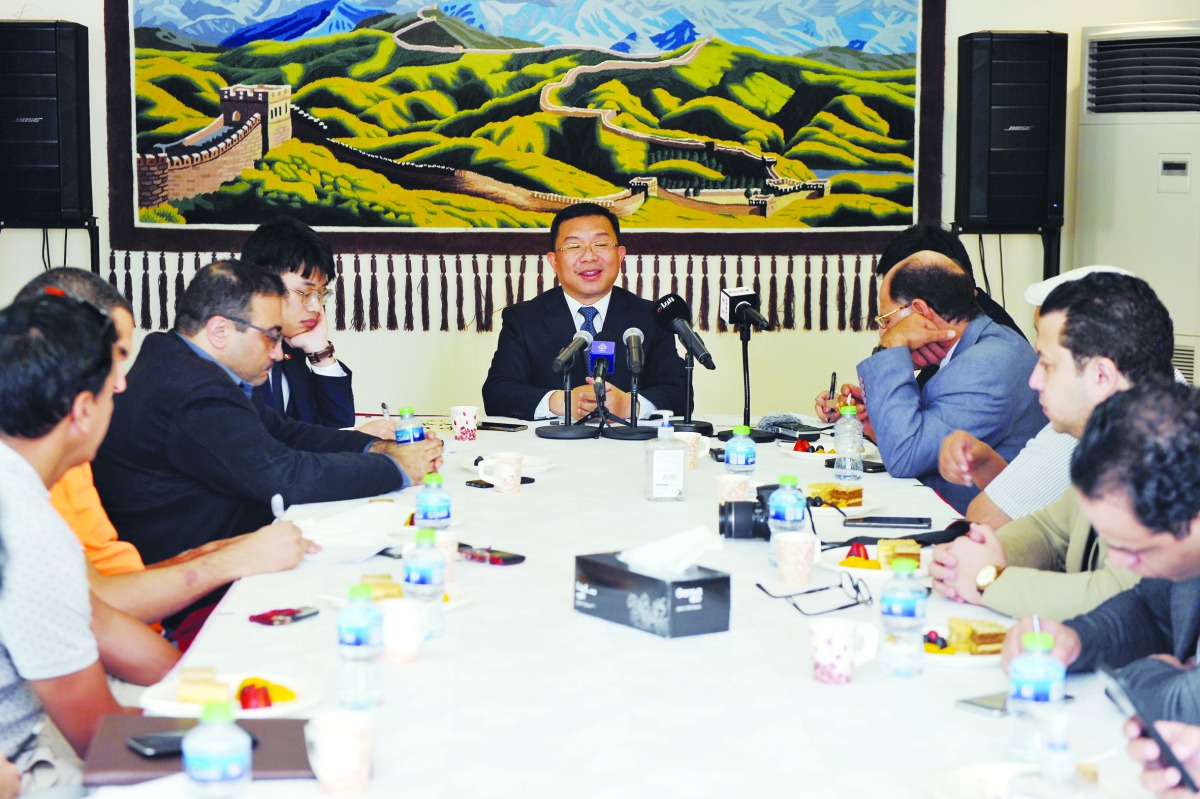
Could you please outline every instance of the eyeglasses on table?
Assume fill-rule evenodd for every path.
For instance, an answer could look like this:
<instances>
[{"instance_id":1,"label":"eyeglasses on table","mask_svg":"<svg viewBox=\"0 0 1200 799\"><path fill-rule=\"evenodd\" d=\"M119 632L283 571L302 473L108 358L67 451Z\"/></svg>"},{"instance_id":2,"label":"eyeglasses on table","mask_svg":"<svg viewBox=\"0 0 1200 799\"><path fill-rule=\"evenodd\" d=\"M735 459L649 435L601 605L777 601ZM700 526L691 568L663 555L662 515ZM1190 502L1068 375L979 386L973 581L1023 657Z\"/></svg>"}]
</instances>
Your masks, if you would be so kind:
<instances>
[{"instance_id":1,"label":"eyeglasses on table","mask_svg":"<svg viewBox=\"0 0 1200 799\"><path fill-rule=\"evenodd\" d=\"M760 583L756 583L757 587L770 598L787 600L798 611L805 616L816 616L861 605L869 606L873 604L873 598L867 585L863 580L853 577L848 572L842 572L838 583L809 589L793 593L780 595L771 593ZM797 600L804 597L812 598L819 593L839 588L852 601L822 610L805 609ZM811 606L812 602L804 602Z\"/></svg>"}]
</instances>

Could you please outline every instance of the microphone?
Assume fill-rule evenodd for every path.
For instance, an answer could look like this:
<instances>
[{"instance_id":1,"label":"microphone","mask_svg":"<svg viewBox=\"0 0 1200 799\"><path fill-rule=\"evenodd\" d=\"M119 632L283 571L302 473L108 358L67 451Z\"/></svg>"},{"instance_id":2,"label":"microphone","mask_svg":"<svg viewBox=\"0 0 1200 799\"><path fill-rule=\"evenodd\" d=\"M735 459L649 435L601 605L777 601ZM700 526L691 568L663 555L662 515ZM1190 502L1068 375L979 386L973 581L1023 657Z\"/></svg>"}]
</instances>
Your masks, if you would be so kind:
<instances>
[{"instance_id":1,"label":"microphone","mask_svg":"<svg viewBox=\"0 0 1200 799\"><path fill-rule=\"evenodd\" d=\"M756 293L752 288L744 287L724 288L721 292L719 314L721 319L728 324L749 324L762 331L770 330L771 324L759 311L759 301Z\"/></svg>"},{"instance_id":2,"label":"microphone","mask_svg":"<svg viewBox=\"0 0 1200 799\"><path fill-rule=\"evenodd\" d=\"M604 340L594 340L591 344L588 361L588 373L596 379L597 383L602 382L605 376L613 371L615 364L615 342Z\"/></svg>"},{"instance_id":3,"label":"microphone","mask_svg":"<svg viewBox=\"0 0 1200 799\"><path fill-rule=\"evenodd\" d=\"M686 350L698 361L708 369L715 369L715 364L711 355L700 338L691 327L691 317L689 308L683 298L676 294L668 294L655 302L654 310L655 320L660 326L678 335Z\"/></svg>"},{"instance_id":4,"label":"microphone","mask_svg":"<svg viewBox=\"0 0 1200 799\"><path fill-rule=\"evenodd\" d=\"M622 338L627 348L627 362L630 373L634 375L640 375L643 367L643 345L644 335L641 330L632 326L623 333Z\"/></svg>"},{"instance_id":5,"label":"microphone","mask_svg":"<svg viewBox=\"0 0 1200 799\"><path fill-rule=\"evenodd\" d=\"M580 330L575 335L570 344L559 353L554 360L552 367L555 372L560 373L566 369L580 351L592 343L594 337L586 331Z\"/></svg>"}]
</instances>

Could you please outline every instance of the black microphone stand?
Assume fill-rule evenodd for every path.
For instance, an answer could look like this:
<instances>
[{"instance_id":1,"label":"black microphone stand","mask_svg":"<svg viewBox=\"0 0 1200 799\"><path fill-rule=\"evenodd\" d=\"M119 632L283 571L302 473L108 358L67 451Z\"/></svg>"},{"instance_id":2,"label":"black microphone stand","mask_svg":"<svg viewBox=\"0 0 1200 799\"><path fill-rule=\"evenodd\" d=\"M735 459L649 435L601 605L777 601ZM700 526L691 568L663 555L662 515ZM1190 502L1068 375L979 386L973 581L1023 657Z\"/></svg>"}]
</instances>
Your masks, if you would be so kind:
<instances>
[{"instance_id":1,"label":"black microphone stand","mask_svg":"<svg viewBox=\"0 0 1200 799\"><path fill-rule=\"evenodd\" d=\"M738 322L742 348L742 352L744 387L744 407L743 422L744 426L750 426L750 377L748 348L751 336L752 326L749 321L744 319ZM768 443L774 441L775 437L774 431L768 431L753 427L750 432L751 439L757 443ZM734 436L731 429L718 434L718 438L723 441L727 441Z\"/></svg>"},{"instance_id":2,"label":"black microphone stand","mask_svg":"<svg viewBox=\"0 0 1200 799\"><path fill-rule=\"evenodd\" d=\"M695 432L705 436L711 436L715 430L711 423L703 421L693 421L691 417L693 400L693 378L695 361L692 353L688 351L685 358L686 385L685 390L685 407L683 417L678 419L673 418L671 422L675 432Z\"/></svg>"},{"instance_id":3,"label":"black microphone stand","mask_svg":"<svg viewBox=\"0 0 1200 799\"><path fill-rule=\"evenodd\" d=\"M609 417L606 411L604 416L610 419L610 425L602 430L602 437L620 440L646 440L657 437L657 430L652 427L640 427L638 423L639 419L638 398L638 388L639 374L631 372L631 387L630 396L631 408L629 422L616 415Z\"/></svg>"},{"instance_id":4,"label":"black microphone stand","mask_svg":"<svg viewBox=\"0 0 1200 799\"><path fill-rule=\"evenodd\" d=\"M575 423L572 423L572 395L571 375L574 366L576 354L563 370L564 385L563 394L564 419L562 424L553 423L535 428L535 434L539 437L553 439L583 439L600 437L600 429L588 426L584 423L593 416L591 414Z\"/></svg>"}]
</instances>

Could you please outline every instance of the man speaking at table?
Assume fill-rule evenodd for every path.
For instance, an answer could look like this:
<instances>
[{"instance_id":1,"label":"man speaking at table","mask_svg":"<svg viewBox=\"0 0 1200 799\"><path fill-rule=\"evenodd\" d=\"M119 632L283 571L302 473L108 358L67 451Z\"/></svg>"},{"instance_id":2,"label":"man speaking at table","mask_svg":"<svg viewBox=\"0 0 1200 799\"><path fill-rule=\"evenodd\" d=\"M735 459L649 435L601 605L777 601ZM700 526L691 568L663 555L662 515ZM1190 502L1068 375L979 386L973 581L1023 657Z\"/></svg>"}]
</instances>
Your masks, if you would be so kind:
<instances>
[{"instance_id":1,"label":"man speaking at table","mask_svg":"<svg viewBox=\"0 0 1200 799\"><path fill-rule=\"evenodd\" d=\"M657 408L684 412L686 385L683 363L676 351L673 336L654 322L653 304L615 285L626 249L619 245L620 225L612 211L592 203L579 203L559 211L551 225L551 248L546 257L561 286L504 310L497 349L482 390L486 413L532 420L563 416L563 377L551 368L556 355L581 329L598 338L618 341L618 353L624 349L624 333L635 327L644 334L645 364L639 380L639 416L644 418ZM630 417L630 376L621 359L605 381L605 406L609 412L623 418ZM586 352L577 360L572 374L572 418L580 418L596 409L597 401L591 378L586 378Z\"/></svg>"},{"instance_id":2,"label":"man speaking at table","mask_svg":"<svg viewBox=\"0 0 1200 799\"><path fill-rule=\"evenodd\" d=\"M271 519L270 498L279 493L287 504L325 501L372 496L408 486L441 464L441 442L435 437L403 447L356 431L343 431L291 420L251 401L252 388L266 380L273 363L282 357L281 299L285 289L278 276L239 261L218 262L199 271L180 300L174 331L147 335L129 375L129 390L118 396L111 426L94 464L94 478L103 503L120 534L137 547L145 562L158 562L205 543L259 527Z\"/></svg>"}]
</instances>

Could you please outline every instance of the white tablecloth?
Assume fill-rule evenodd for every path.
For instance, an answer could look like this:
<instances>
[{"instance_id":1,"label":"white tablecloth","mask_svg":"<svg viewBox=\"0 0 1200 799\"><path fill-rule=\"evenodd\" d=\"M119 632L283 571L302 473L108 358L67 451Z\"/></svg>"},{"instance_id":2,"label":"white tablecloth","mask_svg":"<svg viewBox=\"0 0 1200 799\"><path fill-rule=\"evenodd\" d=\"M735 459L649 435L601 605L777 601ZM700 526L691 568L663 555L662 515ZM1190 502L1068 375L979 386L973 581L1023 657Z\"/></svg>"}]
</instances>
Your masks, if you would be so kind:
<instances>
[{"instance_id":1,"label":"white tablecloth","mask_svg":"<svg viewBox=\"0 0 1200 799\"><path fill-rule=\"evenodd\" d=\"M937 773L965 765L1003 760L1007 722L954 708L955 699L1006 689L1000 668L955 668L930 660L922 677L888 678L875 662L862 667L850 686L826 686L812 681L805 618L782 600L771 600L754 587L773 580L763 541L730 541L702 564L731 573L732 607L730 632L669 640L577 613L571 605L575 555L620 550L700 523L716 530L715 478L724 467L706 457L688 477L686 503L654 503L643 500L644 450L642 443L604 440L554 441L537 438L527 433L482 433L475 445L451 449L444 471L459 540L526 554L526 563L505 567L459 562L456 596L465 605L447 614L445 637L426 644L416 664L387 668L388 699L379 712L373 796L468 797L918 797L928 795ZM402 574L402 562L380 558L354 566L303 564L292 572L245 579L233 586L182 662L228 670L294 674L325 688L318 709L336 707L336 610L320 596L340 595L364 573ZM1098 758L1102 778L1135 796L1136 773L1124 756L1119 717L1090 677L1071 678L1073 740L1081 759ZM501 449L551 457L555 464L514 496L465 487L472 474L461 464ZM867 474L863 485L878 514L931 516L937 530L956 516L932 491L913 481ZM803 484L831 477L821 457L792 457L788 446L761 445L756 479L765 483L794 472ZM268 628L246 621L251 613L298 605L320 605L320 616L288 627ZM949 615L993 616L989 611L934 598L929 603L929 625L942 628ZM320 793L314 783L256 783L254 796L306 796ZM836 516L820 515L817 530L828 541L848 537ZM878 624L878 606L839 612ZM833 582L838 575L818 568L816 580Z\"/></svg>"}]
</instances>

